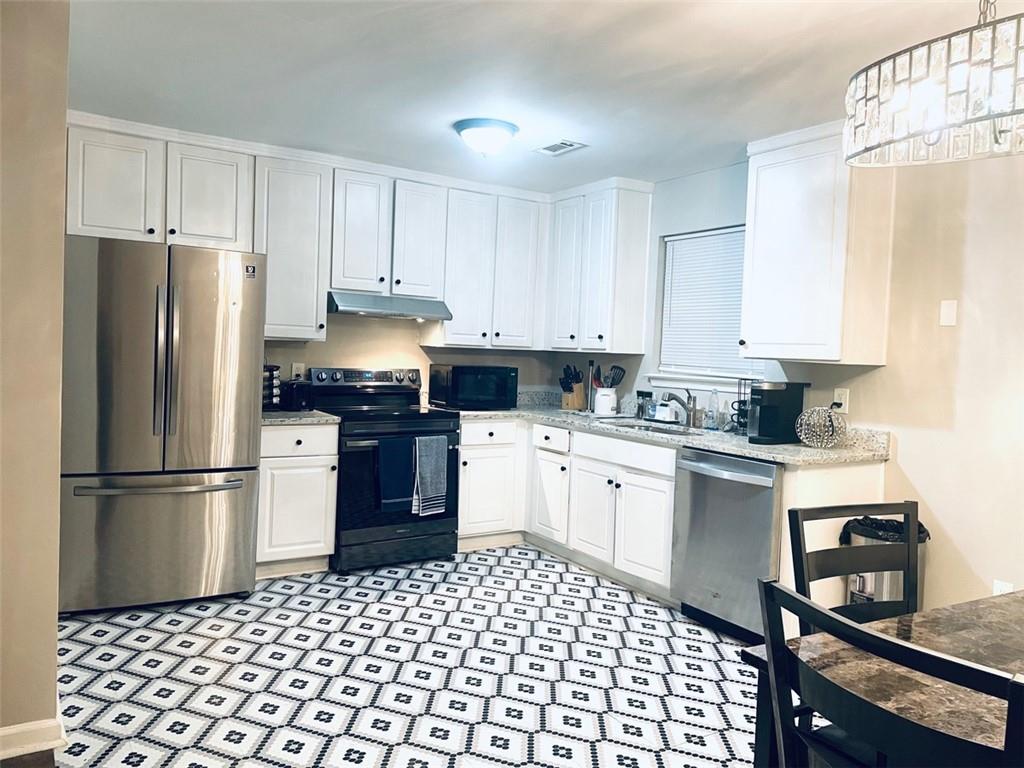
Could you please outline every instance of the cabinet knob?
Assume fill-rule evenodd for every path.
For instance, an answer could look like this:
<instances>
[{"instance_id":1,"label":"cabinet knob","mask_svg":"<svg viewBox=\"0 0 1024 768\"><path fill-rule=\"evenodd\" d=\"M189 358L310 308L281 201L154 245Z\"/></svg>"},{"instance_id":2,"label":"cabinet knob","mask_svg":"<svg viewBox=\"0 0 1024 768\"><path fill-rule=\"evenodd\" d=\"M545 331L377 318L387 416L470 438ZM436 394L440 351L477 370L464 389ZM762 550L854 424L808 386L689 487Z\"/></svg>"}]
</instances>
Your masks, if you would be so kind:
<instances>
[{"instance_id":1,"label":"cabinet knob","mask_svg":"<svg viewBox=\"0 0 1024 768\"><path fill-rule=\"evenodd\" d=\"M494 335L496 338L499 337L500 337L500 332L495 332Z\"/></svg>"},{"instance_id":2,"label":"cabinet knob","mask_svg":"<svg viewBox=\"0 0 1024 768\"><path fill-rule=\"evenodd\" d=\"M337 471L337 465L331 465L330 469L332 472Z\"/></svg>"},{"instance_id":3,"label":"cabinet knob","mask_svg":"<svg viewBox=\"0 0 1024 768\"><path fill-rule=\"evenodd\" d=\"M614 480L612 479L607 479L607 483L608 485L612 485L614 484Z\"/></svg>"},{"instance_id":4,"label":"cabinet knob","mask_svg":"<svg viewBox=\"0 0 1024 768\"><path fill-rule=\"evenodd\" d=\"M170 228L168 231L168 233L172 235L176 234L176 229L174 228Z\"/></svg>"},{"instance_id":5,"label":"cabinet knob","mask_svg":"<svg viewBox=\"0 0 1024 768\"><path fill-rule=\"evenodd\" d=\"M543 438L546 441L550 440L550 435L544 435Z\"/></svg>"},{"instance_id":6,"label":"cabinet knob","mask_svg":"<svg viewBox=\"0 0 1024 768\"><path fill-rule=\"evenodd\" d=\"M561 466L560 469L563 472L567 471L567 469L565 466Z\"/></svg>"},{"instance_id":7,"label":"cabinet knob","mask_svg":"<svg viewBox=\"0 0 1024 768\"><path fill-rule=\"evenodd\" d=\"M488 332L482 332L481 335L482 337L486 338L488 334L486 333Z\"/></svg>"},{"instance_id":8,"label":"cabinet knob","mask_svg":"<svg viewBox=\"0 0 1024 768\"><path fill-rule=\"evenodd\" d=\"M598 340L602 340L604 339L604 335L602 334L598 334L597 338Z\"/></svg>"},{"instance_id":9,"label":"cabinet knob","mask_svg":"<svg viewBox=\"0 0 1024 768\"><path fill-rule=\"evenodd\" d=\"M569 339L571 340L575 340L576 338L575 334L570 334Z\"/></svg>"},{"instance_id":10,"label":"cabinet knob","mask_svg":"<svg viewBox=\"0 0 1024 768\"><path fill-rule=\"evenodd\" d=\"M746 341L743 339L739 339L738 343L740 347L741 346L745 346L746 345Z\"/></svg>"},{"instance_id":11,"label":"cabinet knob","mask_svg":"<svg viewBox=\"0 0 1024 768\"><path fill-rule=\"evenodd\" d=\"M461 462L462 466L464 467L468 466L468 461L465 461L465 460Z\"/></svg>"},{"instance_id":12,"label":"cabinet knob","mask_svg":"<svg viewBox=\"0 0 1024 768\"><path fill-rule=\"evenodd\" d=\"M302 439L298 439L295 441L297 446L301 446L303 444L303 440Z\"/></svg>"},{"instance_id":13,"label":"cabinet knob","mask_svg":"<svg viewBox=\"0 0 1024 768\"><path fill-rule=\"evenodd\" d=\"M323 323L319 323L317 327L319 329L317 330L322 330L325 328L325 324Z\"/></svg>"},{"instance_id":14,"label":"cabinet knob","mask_svg":"<svg viewBox=\"0 0 1024 768\"><path fill-rule=\"evenodd\" d=\"M380 276L378 279L379 284L380 283L384 283L386 279L384 276Z\"/></svg>"},{"instance_id":15,"label":"cabinet knob","mask_svg":"<svg viewBox=\"0 0 1024 768\"><path fill-rule=\"evenodd\" d=\"M494 436L494 432L492 431L490 432L488 432L488 437L493 438Z\"/></svg>"},{"instance_id":16,"label":"cabinet knob","mask_svg":"<svg viewBox=\"0 0 1024 768\"><path fill-rule=\"evenodd\" d=\"M613 484L615 489L619 489L621 488L621 484L617 482Z\"/></svg>"},{"instance_id":17,"label":"cabinet knob","mask_svg":"<svg viewBox=\"0 0 1024 768\"><path fill-rule=\"evenodd\" d=\"M146 231L149 235L155 234L155 228L151 227L148 227Z\"/></svg>"},{"instance_id":18,"label":"cabinet knob","mask_svg":"<svg viewBox=\"0 0 1024 768\"><path fill-rule=\"evenodd\" d=\"M402 281L400 280L402 279L395 279L394 282L395 285L400 285Z\"/></svg>"}]
</instances>

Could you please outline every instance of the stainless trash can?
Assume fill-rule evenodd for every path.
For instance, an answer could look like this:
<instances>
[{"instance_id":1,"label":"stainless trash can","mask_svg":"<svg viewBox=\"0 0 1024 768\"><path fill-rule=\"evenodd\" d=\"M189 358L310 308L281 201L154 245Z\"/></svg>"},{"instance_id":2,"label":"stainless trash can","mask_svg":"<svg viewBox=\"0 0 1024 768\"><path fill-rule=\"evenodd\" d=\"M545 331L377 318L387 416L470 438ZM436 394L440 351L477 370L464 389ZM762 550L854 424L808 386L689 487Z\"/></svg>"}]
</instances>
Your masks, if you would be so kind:
<instances>
[{"instance_id":1,"label":"stainless trash can","mask_svg":"<svg viewBox=\"0 0 1024 768\"><path fill-rule=\"evenodd\" d=\"M847 579L847 603L858 603L891 600L901 600L903 596L903 572L896 571L850 575ZM839 538L840 545L860 546L889 542L906 541L903 520L871 518L864 517L846 521ZM928 529L919 521L918 526L918 606L922 604L926 547L922 546L930 537Z\"/></svg>"}]
</instances>

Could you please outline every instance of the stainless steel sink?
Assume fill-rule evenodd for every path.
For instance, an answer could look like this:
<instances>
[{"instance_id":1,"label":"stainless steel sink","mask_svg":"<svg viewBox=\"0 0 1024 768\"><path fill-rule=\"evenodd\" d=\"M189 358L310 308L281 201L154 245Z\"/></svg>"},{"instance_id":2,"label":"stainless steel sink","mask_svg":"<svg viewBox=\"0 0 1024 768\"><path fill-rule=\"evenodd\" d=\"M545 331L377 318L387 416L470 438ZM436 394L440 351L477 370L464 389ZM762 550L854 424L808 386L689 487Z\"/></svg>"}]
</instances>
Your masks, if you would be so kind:
<instances>
[{"instance_id":1,"label":"stainless steel sink","mask_svg":"<svg viewBox=\"0 0 1024 768\"><path fill-rule=\"evenodd\" d=\"M641 424L637 425L628 425L631 429L635 429L639 431L670 435L676 435L699 434L701 430L681 425L674 426L666 425Z\"/></svg>"}]
</instances>

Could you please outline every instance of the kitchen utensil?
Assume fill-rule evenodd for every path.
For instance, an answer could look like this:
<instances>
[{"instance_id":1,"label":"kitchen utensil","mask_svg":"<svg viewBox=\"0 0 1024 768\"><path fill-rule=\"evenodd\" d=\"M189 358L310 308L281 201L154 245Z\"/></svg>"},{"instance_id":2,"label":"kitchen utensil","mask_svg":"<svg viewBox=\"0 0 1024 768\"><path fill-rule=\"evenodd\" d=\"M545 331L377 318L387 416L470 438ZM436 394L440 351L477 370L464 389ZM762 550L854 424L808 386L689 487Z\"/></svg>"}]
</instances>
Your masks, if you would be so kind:
<instances>
[{"instance_id":1,"label":"kitchen utensil","mask_svg":"<svg viewBox=\"0 0 1024 768\"><path fill-rule=\"evenodd\" d=\"M625 376L625 369L617 365L613 365L610 371L610 386L615 387L619 386L622 382Z\"/></svg>"},{"instance_id":2,"label":"kitchen utensil","mask_svg":"<svg viewBox=\"0 0 1024 768\"><path fill-rule=\"evenodd\" d=\"M833 448L843 443L847 432L847 422L835 409L841 404L833 403L828 407L813 407L801 412L796 421L796 432L801 441L808 446L816 448Z\"/></svg>"}]
</instances>

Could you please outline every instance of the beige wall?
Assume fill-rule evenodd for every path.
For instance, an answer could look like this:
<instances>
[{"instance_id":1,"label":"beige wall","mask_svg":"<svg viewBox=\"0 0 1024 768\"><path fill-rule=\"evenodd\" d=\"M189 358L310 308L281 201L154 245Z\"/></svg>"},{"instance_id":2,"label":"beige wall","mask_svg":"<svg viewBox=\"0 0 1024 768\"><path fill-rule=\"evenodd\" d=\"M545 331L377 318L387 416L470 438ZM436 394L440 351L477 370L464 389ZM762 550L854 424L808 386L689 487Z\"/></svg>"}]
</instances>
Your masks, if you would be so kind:
<instances>
[{"instance_id":1,"label":"beige wall","mask_svg":"<svg viewBox=\"0 0 1024 768\"><path fill-rule=\"evenodd\" d=\"M67 88L68 2L13 2L6 0L0 6L0 253L0 537L0 726L54 718L55 696L61 353L61 311L64 213L65 123Z\"/></svg>"},{"instance_id":2,"label":"beige wall","mask_svg":"<svg viewBox=\"0 0 1024 768\"><path fill-rule=\"evenodd\" d=\"M1024 158L1006 158L898 171L888 364L878 369L785 365L788 377L812 380L811 403L827 404L836 385L851 388L851 421L892 429L896 451L886 470L886 492L888 499L919 499L922 518L932 531L925 582L925 605L930 607L990 595L993 579L1005 580L1024 590L1024 508L1018 484L1024 475L1024 261ZM959 324L955 327L938 326L939 303L943 298L959 300Z\"/></svg>"}]
</instances>

